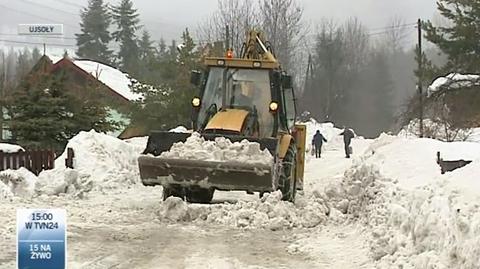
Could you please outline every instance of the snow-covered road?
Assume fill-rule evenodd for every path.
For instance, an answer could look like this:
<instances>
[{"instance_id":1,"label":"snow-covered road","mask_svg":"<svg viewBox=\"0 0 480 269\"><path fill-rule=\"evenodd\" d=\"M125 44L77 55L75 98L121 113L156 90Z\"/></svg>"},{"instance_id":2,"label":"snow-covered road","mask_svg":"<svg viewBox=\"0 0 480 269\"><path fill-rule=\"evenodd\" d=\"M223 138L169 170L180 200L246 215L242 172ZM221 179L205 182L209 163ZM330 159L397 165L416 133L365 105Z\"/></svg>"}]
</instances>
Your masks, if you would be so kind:
<instances>
[{"instance_id":1,"label":"snow-covered road","mask_svg":"<svg viewBox=\"0 0 480 269\"><path fill-rule=\"evenodd\" d=\"M242 192L216 192L212 205L193 206L198 210L208 210L206 214L217 216L205 221L174 221L162 217L161 188L149 188L135 185L128 188L91 193L87 199L70 199L66 196L42 196L34 198L35 202L28 199L18 199L14 202L0 205L2 212L0 219L4 226L0 234L2 238L0 257L0 268L13 268L15 264L15 209L21 207L65 207L68 213L68 268L254 268L367 268L369 263L366 241L362 237L362 231L354 226L346 226L338 227L337 223L322 219L309 224L313 228L299 227L305 219L310 221L312 217L303 217L302 205L306 204L311 206L312 192L336 181L341 181L345 169L351 165L352 159L344 159L341 144L331 142L325 149L322 160L308 158L306 166L305 192L298 197L299 209L292 209L277 201L271 204L261 202L256 195L248 195ZM281 210L288 221L281 222L273 218L257 222L253 220L241 225L241 213L234 216L223 211L235 210L239 212L252 210L251 215L260 214L261 209L256 209L259 204L274 207L265 211ZM365 141L357 141L353 148L359 151L367 147ZM324 214L311 207L309 215ZM293 217L289 215L294 210L298 213ZM176 214L179 210L170 210ZM188 208L189 215L192 209Z\"/></svg>"},{"instance_id":2,"label":"snow-covered road","mask_svg":"<svg viewBox=\"0 0 480 269\"><path fill-rule=\"evenodd\" d=\"M61 168L62 156L56 169L42 173L38 178L24 170L0 172L0 269L15 269L15 217L17 208L66 208L68 225L68 268L222 268L394 268L415 269L480 268L480 186L478 178L480 167L480 143L461 142L446 143L435 140L410 137L382 135L373 141L359 137L353 140L353 159L344 159L343 142L338 130L331 125L312 122L308 125L309 138L316 129L320 128L328 140L320 160L307 156L304 191L298 195L294 204L281 201L279 192L268 194L263 198L239 192L217 192L211 205L190 204L173 197L162 202L161 187L145 187L140 184L136 158L143 149L146 139L137 139L128 143L93 132L82 133L69 142L78 154L75 171ZM435 159L437 150L448 160L463 158L473 162L463 168L442 175Z\"/></svg>"}]
</instances>

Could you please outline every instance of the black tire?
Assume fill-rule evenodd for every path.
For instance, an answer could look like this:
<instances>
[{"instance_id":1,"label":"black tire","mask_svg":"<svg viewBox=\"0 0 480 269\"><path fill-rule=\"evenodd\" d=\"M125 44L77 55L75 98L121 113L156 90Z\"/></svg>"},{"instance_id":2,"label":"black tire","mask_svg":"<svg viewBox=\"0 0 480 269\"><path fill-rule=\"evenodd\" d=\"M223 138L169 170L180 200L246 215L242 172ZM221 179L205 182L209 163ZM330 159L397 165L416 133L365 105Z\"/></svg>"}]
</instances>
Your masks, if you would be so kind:
<instances>
[{"instance_id":1,"label":"black tire","mask_svg":"<svg viewBox=\"0 0 480 269\"><path fill-rule=\"evenodd\" d=\"M194 187L192 188L187 188L185 192L186 196L186 201L192 203L210 203L213 198L214 192L215 190L210 188L210 189Z\"/></svg>"},{"instance_id":2,"label":"black tire","mask_svg":"<svg viewBox=\"0 0 480 269\"><path fill-rule=\"evenodd\" d=\"M165 201L168 197L172 196L181 198L183 201L185 197L185 192L183 188L180 186L172 185L174 186L167 186L169 187L164 186L163 189L163 200Z\"/></svg>"},{"instance_id":3,"label":"black tire","mask_svg":"<svg viewBox=\"0 0 480 269\"><path fill-rule=\"evenodd\" d=\"M287 201L294 202L296 193L296 183L297 179L296 174L297 150L294 144L290 144L286 154L282 162L282 166L280 174L279 183L279 188L282 192L282 200Z\"/></svg>"}]
</instances>

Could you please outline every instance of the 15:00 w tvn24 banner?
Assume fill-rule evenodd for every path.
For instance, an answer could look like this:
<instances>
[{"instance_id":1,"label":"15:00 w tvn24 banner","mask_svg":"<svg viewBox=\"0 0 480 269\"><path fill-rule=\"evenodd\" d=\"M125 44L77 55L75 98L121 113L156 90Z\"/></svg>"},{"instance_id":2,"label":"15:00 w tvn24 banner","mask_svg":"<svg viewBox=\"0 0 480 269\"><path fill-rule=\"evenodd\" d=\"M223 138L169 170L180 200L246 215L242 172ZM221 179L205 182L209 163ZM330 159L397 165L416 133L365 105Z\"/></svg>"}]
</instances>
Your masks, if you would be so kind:
<instances>
[{"instance_id":1,"label":"15:00 w tvn24 banner","mask_svg":"<svg viewBox=\"0 0 480 269\"><path fill-rule=\"evenodd\" d=\"M17 269L62 269L66 268L66 211L63 209L17 209Z\"/></svg>"}]
</instances>

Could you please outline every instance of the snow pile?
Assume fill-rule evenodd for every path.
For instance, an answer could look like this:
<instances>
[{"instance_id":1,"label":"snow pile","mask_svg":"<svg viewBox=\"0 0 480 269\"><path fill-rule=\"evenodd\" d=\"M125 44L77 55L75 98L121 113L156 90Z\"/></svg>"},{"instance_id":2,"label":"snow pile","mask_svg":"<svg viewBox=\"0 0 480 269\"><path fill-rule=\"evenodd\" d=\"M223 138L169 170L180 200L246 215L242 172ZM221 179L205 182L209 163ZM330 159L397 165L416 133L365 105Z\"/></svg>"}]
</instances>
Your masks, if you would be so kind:
<instances>
[{"instance_id":1,"label":"snow pile","mask_svg":"<svg viewBox=\"0 0 480 269\"><path fill-rule=\"evenodd\" d=\"M477 268L480 257L480 188L480 145L476 143L459 142L447 143L429 139L410 139L383 135L371 145L364 156L345 172L343 181L339 184L333 184L325 189L325 195L332 206L331 212L339 211L367 226L371 233L371 254L379 268ZM441 175L435 155L437 151L442 152L442 156L447 160L465 159L474 161L463 168Z\"/></svg>"},{"instance_id":2,"label":"snow pile","mask_svg":"<svg viewBox=\"0 0 480 269\"><path fill-rule=\"evenodd\" d=\"M141 153L145 150L148 141L148 137L146 136L144 137L135 137L123 140L126 143L133 147L134 147L136 152Z\"/></svg>"},{"instance_id":3,"label":"snow pile","mask_svg":"<svg viewBox=\"0 0 480 269\"><path fill-rule=\"evenodd\" d=\"M74 151L74 170L65 168L65 159L67 156L67 150L55 161L55 169L44 171L40 174L37 183L37 190L39 193L52 194L58 194L64 192L74 193L78 195L91 190L98 190L102 191L108 189L127 188L140 182L137 159L139 155L139 147L110 136L92 131L88 132L81 132L69 141L66 148L72 148Z\"/></svg>"},{"instance_id":4,"label":"snow pile","mask_svg":"<svg viewBox=\"0 0 480 269\"><path fill-rule=\"evenodd\" d=\"M475 160L480 158L480 144L469 142L451 142L449 143L431 139L411 139L393 136L383 135L374 141L364 157L367 164L377 165L382 175L399 181L399 184L406 189L411 189L438 181L440 174L440 168L437 162L437 152L441 152L441 157L445 160Z\"/></svg>"},{"instance_id":5,"label":"snow pile","mask_svg":"<svg viewBox=\"0 0 480 269\"><path fill-rule=\"evenodd\" d=\"M245 228L249 229L262 228L273 230L287 229L295 227L301 228L303 227L310 228L315 227L325 222L330 211L323 197L313 196L307 199L302 197L297 197L297 201L293 204L289 202L281 201L281 192L278 191L270 194L266 194L260 199L252 201L239 201L233 205L228 203L208 205L194 204L187 203L176 197L170 197L165 200L158 211L158 215L161 220L177 222L182 221L188 221L214 223L239 228Z\"/></svg>"},{"instance_id":6,"label":"snow pile","mask_svg":"<svg viewBox=\"0 0 480 269\"><path fill-rule=\"evenodd\" d=\"M305 124L307 128L306 141L306 153L311 152L312 148L312 143L313 137L318 129L325 138L326 138L327 142L323 146L323 150L329 150L336 146L335 145L340 143L343 144L343 137L339 135L343 130L335 127L333 123L329 122L325 123L319 123L314 119L310 119L310 121L301 123L299 124Z\"/></svg>"},{"instance_id":7,"label":"snow pile","mask_svg":"<svg viewBox=\"0 0 480 269\"><path fill-rule=\"evenodd\" d=\"M0 143L0 152L9 153L13 153L21 151L24 151L24 149L20 146L12 144L4 143Z\"/></svg>"},{"instance_id":8,"label":"snow pile","mask_svg":"<svg viewBox=\"0 0 480 269\"><path fill-rule=\"evenodd\" d=\"M27 198L32 196L34 193L35 184L38 178L35 175L25 168L21 167L20 169L16 170L10 170L10 169L0 172L0 199L10 197L14 195Z\"/></svg>"},{"instance_id":9,"label":"snow pile","mask_svg":"<svg viewBox=\"0 0 480 269\"><path fill-rule=\"evenodd\" d=\"M429 96L434 93L444 88L449 89L457 89L466 87L479 86L480 84L480 76L475 74L467 74L467 75L456 73L451 73L444 77L440 77L434 80L432 84L428 87L427 94Z\"/></svg>"},{"instance_id":10,"label":"snow pile","mask_svg":"<svg viewBox=\"0 0 480 269\"><path fill-rule=\"evenodd\" d=\"M179 159L200 160L209 161L226 162L226 161L243 163L271 165L273 161L273 157L267 149L261 150L259 143L244 140L232 143L229 139L222 137L218 137L213 141L205 140L200 134L195 132L184 142L179 142L174 144L169 151L164 152L159 156L160 158Z\"/></svg>"}]
</instances>

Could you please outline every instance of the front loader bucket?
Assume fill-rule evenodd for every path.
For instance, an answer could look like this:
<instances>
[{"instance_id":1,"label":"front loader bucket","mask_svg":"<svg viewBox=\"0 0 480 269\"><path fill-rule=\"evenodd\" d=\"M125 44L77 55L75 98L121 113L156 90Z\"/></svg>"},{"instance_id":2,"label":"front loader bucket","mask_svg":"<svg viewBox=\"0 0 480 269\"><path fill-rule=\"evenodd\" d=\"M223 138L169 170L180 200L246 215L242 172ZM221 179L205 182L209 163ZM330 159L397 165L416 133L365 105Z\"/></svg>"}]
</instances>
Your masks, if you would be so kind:
<instances>
[{"instance_id":1,"label":"front loader bucket","mask_svg":"<svg viewBox=\"0 0 480 269\"><path fill-rule=\"evenodd\" d=\"M234 160L226 162L196 160L176 159L171 159L156 157L165 151L168 151L174 143L186 141L190 134L186 133L155 132L150 135L148 143L143 155L138 158L139 163L140 173L143 184L148 186L157 185L167 186L171 185L194 186L205 188L213 188L225 190L268 191L274 190L275 182L277 173L273 172L277 169L276 163L267 164L241 163ZM225 137L234 142L240 141L246 139L252 142L259 142L261 149L267 149L275 156L277 144L277 139L269 138L260 139L235 135L205 134L201 135L207 140L213 140L217 137Z\"/></svg>"}]
</instances>

